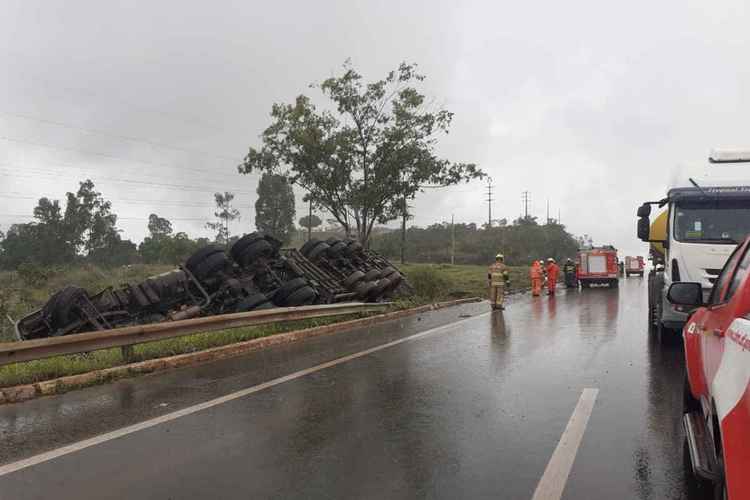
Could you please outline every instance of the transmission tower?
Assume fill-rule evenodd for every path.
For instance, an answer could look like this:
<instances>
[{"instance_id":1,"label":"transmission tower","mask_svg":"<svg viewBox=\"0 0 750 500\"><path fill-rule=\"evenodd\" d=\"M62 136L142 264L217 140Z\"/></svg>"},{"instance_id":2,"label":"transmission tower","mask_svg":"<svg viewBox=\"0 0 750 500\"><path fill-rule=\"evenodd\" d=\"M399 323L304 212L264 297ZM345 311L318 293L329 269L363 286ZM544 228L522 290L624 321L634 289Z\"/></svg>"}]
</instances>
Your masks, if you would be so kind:
<instances>
[{"instance_id":1,"label":"transmission tower","mask_svg":"<svg viewBox=\"0 0 750 500\"><path fill-rule=\"evenodd\" d=\"M528 213L529 195L529 191L523 191L522 194L522 199L524 207L524 219L528 219Z\"/></svg>"}]
</instances>

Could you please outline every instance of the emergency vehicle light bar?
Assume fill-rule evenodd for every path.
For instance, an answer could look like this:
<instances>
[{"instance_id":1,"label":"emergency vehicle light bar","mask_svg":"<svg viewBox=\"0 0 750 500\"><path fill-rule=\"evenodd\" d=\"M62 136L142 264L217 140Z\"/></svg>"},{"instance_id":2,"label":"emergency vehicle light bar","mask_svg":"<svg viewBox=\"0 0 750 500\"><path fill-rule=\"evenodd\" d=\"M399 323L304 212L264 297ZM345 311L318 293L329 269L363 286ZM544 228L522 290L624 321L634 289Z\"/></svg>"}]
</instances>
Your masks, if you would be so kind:
<instances>
[{"instance_id":1,"label":"emergency vehicle light bar","mask_svg":"<svg viewBox=\"0 0 750 500\"><path fill-rule=\"evenodd\" d=\"M712 150L709 156L709 163L735 163L750 162L750 150Z\"/></svg>"}]
</instances>

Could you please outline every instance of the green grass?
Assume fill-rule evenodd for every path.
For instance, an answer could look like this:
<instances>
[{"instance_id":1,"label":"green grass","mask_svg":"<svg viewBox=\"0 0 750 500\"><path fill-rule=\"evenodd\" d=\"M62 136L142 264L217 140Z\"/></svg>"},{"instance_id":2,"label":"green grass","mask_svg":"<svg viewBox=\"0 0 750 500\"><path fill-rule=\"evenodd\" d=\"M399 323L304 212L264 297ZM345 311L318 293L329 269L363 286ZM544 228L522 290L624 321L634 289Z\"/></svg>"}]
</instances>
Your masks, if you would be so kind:
<instances>
[{"instance_id":1,"label":"green grass","mask_svg":"<svg viewBox=\"0 0 750 500\"><path fill-rule=\"evenodd\" d=\"M34 285L25 283L18 273L0 273L0 301L5 297L5 302L0 304L0 314L4 303L7 312L17 318L43 305L51 293L68 284L77 284L93 292L128 281L139 281L149 276L168 270L170 266L142 266L104 270L91 266L63 269L50 273L43 283ZM427 290L427 294L398 300L394 304L393 309L403 309L431 302L476 296L483 297L487 296L486 267L466 265L407 264L399 267L417 290ZM348 315L274 324L204 333L133 346L133 362L198 351L303 328L312 327L360 317L365 315ZM118 347L84 354L62 356L0 367L0 387L37 382L126 364ZM511 288L528 287L527 268L511 268ZM4 340L12 340L8 330Z\"/></svg>"},{"instance_id":2,"label":"green grass","mask_svg":"<svg viewBox=\"0 0 750 500\"><path fill-rule=\"evenodd\" d=\"M476 296L483 297L488 296L487 277L487 266L469 265L427 264L406 264L398 266L412 282L416 281L415 276L417 277L426 270L432 271L442 277L445 281L445 288L433 299L446 300ZM511 290L530 286L527 267L509 267L510 285Z\"/></svg>"}]
</instances>

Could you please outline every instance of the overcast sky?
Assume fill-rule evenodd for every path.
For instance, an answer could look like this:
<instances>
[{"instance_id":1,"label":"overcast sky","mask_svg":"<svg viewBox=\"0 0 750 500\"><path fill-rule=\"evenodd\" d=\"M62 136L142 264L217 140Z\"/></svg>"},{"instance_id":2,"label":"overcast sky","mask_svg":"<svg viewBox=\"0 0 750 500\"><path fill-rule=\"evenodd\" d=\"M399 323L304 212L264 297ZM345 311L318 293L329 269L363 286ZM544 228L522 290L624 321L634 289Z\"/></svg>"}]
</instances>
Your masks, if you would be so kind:
<instances>
[{"instance_id":1,"label":"overcast sky","mask_svg":"<svg viewBox=\"0 0 750 500\"><path fill-rule=\"evenodd\" d=\"M61 198L87 176L113 204L126 238L138 241L145 235L147 215L153 211L172 220L175 228L195 236L209 234L203 227L212 212L212 192L233 190L243 217L233 231L251 230L257 177L237 175L236 165L269 122L271 103L291 101L297 94L313 92L306 86L336 73L348 57L369 81L381 78L402 61L416 61L427 76L424 91L456 114L451 132L441 143L440 152L452 161L475 162L494 179L493 217L513 219L520 214L522 190L530 191L530 213L544 219L546 201L573 234L590 234L598 244L613 243L625 253L647 253L635 236L635 210L642 201L658 198L675 179L703 175L709 150L716 147L750 147L750 28L747 1L517 2L358 2L350 0L306 2L63 1L0 0L0 65L0 231L13 222L27 222L38 197ZM414 224L422 226L441 221L486 222L485 184L474 183L418 196ZM298 218L306 212L298 201Z\"/></svg>"}]
</instances>

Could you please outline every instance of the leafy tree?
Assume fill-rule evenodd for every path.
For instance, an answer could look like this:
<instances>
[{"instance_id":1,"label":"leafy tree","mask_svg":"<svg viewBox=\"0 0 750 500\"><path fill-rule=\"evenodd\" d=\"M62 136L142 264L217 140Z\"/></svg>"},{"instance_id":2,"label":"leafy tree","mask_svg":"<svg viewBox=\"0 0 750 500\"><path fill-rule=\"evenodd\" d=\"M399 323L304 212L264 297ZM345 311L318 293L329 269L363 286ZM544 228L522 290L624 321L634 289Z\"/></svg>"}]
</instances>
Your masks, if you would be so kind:
<instances>
[{"instance_id":1,"label":"leafy tree","mask_svg":"<svg viewBox=\"0 0 750 500\"><path fill-rule=\"evenodd\" d=\"M172 226L170 221L165 218L160 217L156 214L151 213L149 216L148 229L152 238L157 239L170 236L173 231Z\"/></svg>"},{"instance_id":2,"label":"leafy tree","mask_svg":"<svg viewBox=\"0 0 750 500\"><path fill-rule=\"evenodd\" d=\"M295 203L293 190L286 177L282 175L264 173L261 177L257 189L258 197L255 204L256 215L255 220L257 229L274 236L284 243L288 243L294 230Z\"/></svg>"},{"instance_id":3,"label":"leafy tree","mask_svg":"<svg viewBox=\"0 0 750 500\"><path fill-rule=\"evenodd\" d=\"M230 240L229 223L240 216L239 211L232 207L231 203L235 196L234 194L229 192L219 193L214 194L217 210L214 214L218 221L206 223L206 227L217 232L215 241L220 244L228 245Z\"/></svg>"},{"instance_id":4,"label":"leafy tree","mask_svg":"<svg viewBox=\"0 0 750 500\"><path fill-rule=\"evenodd\" d=\"M300 218L298 222L300 226L306 229L311 230L322 225L322 220L317 215L313 214L312 216L305 216Z\"/></svg>"},{"instance_id":5,"label":"leafy tree","mask_svg":"<svg viewBox=\"0 0 750 500\"><path fill-rule=\"evenodd\" d=\"M436 109L415 87L426 78L416 71L416 65L403 63L383 79L372 83L365 83L348 60L344 65L342 75L330 78L316 86L332 103L335 111L319 111L306 96L300 95L293 104L274 104L271 111L272 123L262 134L262 146L258 149L251 147L239 169L243 174L255 171L280 172L309 192L317 205L325 208L350 235L354 229L360 241L367 244L374 225L394 220L404 211L405 200L412 199L424 184L451 185L485 175L474 165L450 162L437 156L435 150L439 134L448 132L453 115L446 110Z\"/></svg>"}]
</instances>

